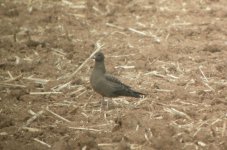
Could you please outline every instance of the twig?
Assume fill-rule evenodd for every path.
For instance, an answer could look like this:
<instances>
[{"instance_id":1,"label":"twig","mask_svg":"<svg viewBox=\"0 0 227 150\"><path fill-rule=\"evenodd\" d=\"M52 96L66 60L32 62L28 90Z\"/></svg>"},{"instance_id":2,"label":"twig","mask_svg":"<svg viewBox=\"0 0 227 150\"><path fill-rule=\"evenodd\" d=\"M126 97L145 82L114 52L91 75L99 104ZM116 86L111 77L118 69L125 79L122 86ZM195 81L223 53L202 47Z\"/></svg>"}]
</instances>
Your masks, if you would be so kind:
<instances>
[{"instance_id":1,"label":"twig","mask_svg":"<svg viewBox=\"0 0 227 150\"><path fill-rule=\"evenodd\" d=\"M61 85L56 86L52 88L51 89L55 91L59 91L67 87L71 84L72 81L70 81L66 83Z\"/></svg>"},{"instance_id":2,"label":"twig","mask_svg":"<svg viewBox=\"0 0 227 150\"><path fill-rule=\"evenodd\" d=\"M126 29L130 31L138 34L141 35L154 38L156 42L160 43L160 38L153 34L152 33L148 34L144 32L140 31L130 27L128 28L126 28L119 26L109 23L106 23L107 26L119 29L120 30L125 30Z\"/></svg>"},{"instance_id":3,"label":"twig","mask_svg":"<svg viewBox=\"0 0 227 150\"><path fill-rule=\"evenodd\" d=\"M187 119L191 120L191 117L189 116L185 113L180 111L173 108L170 109L168 108L163 109L167 112L169 112L175 115L187 118Z\"/></svg>"},{"instance_id":4,"label":"twig","mask_svg":"<svg viewBox=\"0 0 227 150\"><path fill-rule=\"evenodd\" d=\"M207 83L203 82L204 85L208 87L211 91L216 91Z\"/></svg>"},{"instance_id":5,"label":"twig","mask_svg":"<svg viewBox=\"0 0 227 150\"><path fill-rule=\"evenodd\" d=\"M226 127L226 123L225 119L223 124L222 131L222 137L226 136L225 135Z\"/></svg>"},{"instance_id":6,"label":"twig","mask_svg":"<svg viewBox=\"0 0 227 150\"><path fill-rule=\"evenodd\" d=\"M199 66L199 69L202 75L206 82L208 82L208 80L201 68L203 67L201 66Z\"/></svg>"},{"instance_id":7,"label":"twig","mask_svg":"<svg viewBox=\"0 0 227 150\"><path fill-rule=\"evenodd\" d=\"M147 133L145 132L144 136L148 143L151 144L151 142L149 138Z\"/></svg>"},{"instance_id":8,"label":"twig","mask_svg":"<svg viewBox=\"0 0 227 150\"><path fill-rule=\"evenodd\" d=\"M24 127L21 128L30 132L40 132L41 130L37 128Z\"/></svg>"},{"instance_id":9,"label":"twig","mask_svg":"<svg viewBox=\"0 0 227 150\"><path fill-rule=\"evenodd\" d=\"M43 145L49 147L47 148L51 148L51 145L48 144L36 138L34 138L34 142L35 141Z\"/></svg>"},{"instance_id":10,"label":"twig","mask_svg":"<svg viewBox=\"0 0 227 150\"><path fill-rule=\"evenodd\" d=\"M34 111L30 110L27 112L32 115L36 115L36 113Z\"/></svg>"},{"instance_id":11,"label":"twig","mask_svg":"<svg viewBox=\"0 0 227 150\"><path fill-rule=\"evenodd\" d=\"M70 14L77 18L84 18L87 17L83 14Z\"/></svg>"},{"instance_id":12,"label":"twig","mask_svg":"<svg viewBox=\"0 0 227 150\"><path fill-rule=\"evenodd\" d=\"M152 71L144 74L145 75L152 75L163 78L166 78L166 76L158 73L157 71Z\"/></svg>"},{"instance_id":13,"label":"twig","mask_svg":"<svg viewBox=\"0 0 227 150\"><path fill-rule=\"evenodd\" d=\"M10 82L23 78L23 75L21 73L19 76L15 77L9 79L4 81L5 82Z\"/></svg>"},{"instance_id":14,"label":"twig","mask_svg":"<svg viewBox=\"0 0 227 150\"><path fill-rule=\"evenodd\" d=\"M205 145L207 144L201 141L198 141L197 144L203 147L207 146Z\"/></svg>"},{"instance_id":15,"label":"twig","mask_svg":"<svg viewBox=\"0 0 227 150\"><path fill-rule=\"evenodd\" d=\"M101 10L94 6L91 8L100 14L100 15L104 15L105 13L101 11Z\"/></svg>"},{"instance_id":16,"label":"twig","mask_svg":"<svg viewBox=\"0 0 227 150\"><path fill-rule=\"evenodd\" d=\"M142 99L137 102L136 101L136 106L138 106L142 103L148 100L147 98L144 98Z\"/></svg>"},{"instance_id":17,"label":"twig","mask_svg":"<svg viewBox=\"0 0 227 150\"><path fill-rule=\"evenodd\" d=\"M6 132L0 132L0 136L5 136L9 134Z\"/></svg>"},{"instance_id":18,"label":"twig","mask_svg":"<svg viewBox=\"0 0 227 150\"><path fill-rule=\"evenodd\" d=\"M62 92L31 92L28 94L33 95L44 95L57 94L62 94Z\"/></svg>"},{"instance_id":19,"label":"twig","mask_svg":"<svg viewBox=\"0 0 227 150\"><path fill-rule=\"evenodd\" d=\"M79 92L85 89L85 87L81 86L83 87L78 88L78 90L71 92L70 95L74 95Z\"/></svg>"},{"instance_id":20,"label":"twig","mask_svg":"<svg viewBox=\"0 0 227 150\"><path fill-rule=\"evenodd\" d=\"M193 138L194 137L198 134L201 129L201 127L200 127L195 130L197 131L193 134Z\"/></svg>"},{"instance_id":21,"label":"twig","mask_svg":"<svg viewBox=\"0 0 227 150\"><path fill-rule=\"evenodd\" d=\"M134 69L136 67L134 66L115 66L116 69L120 68L127 69Z\"/></svg>"},{"instance_id":22,"label":"twig","mask_svg":"<svg viewBox=\"0 0 227 150\"><path fill-rule=\"evenodd\" d=\"M66 119L63 117L57 114L50 110L48 106L46 107L46 111L50 112L51 114L64 121L70 123L68 122L72 122L70 121L67 119Z\"/></svg>"},{"instance_id":23,"label":"twig","mask_svg":"<svg viewBox=\"0 0 227 150\"><path fill-rule=\"evenodd\" d=\"M15 84L3 83L0 82L0 85L7 86L17 87L26 88L26 86L24 85Z\"/></svg>"},{"instance_id":24,"label":"twig","mask_svg":"<svg viewBox=\"0 0 227 150\"><path fill-rule=\"evenodd\" d=\"M110 131L105 131L97 129L90 128L76 127L69 127L67 128L78 130L84 130L88 131L101 132L108 132Z\"/></svg>"},{"instance_id":25,"label":"twig","mask_svg":"<svg viewBox=\"0 0 227 150\"><path fill-rule=\"evenodd\" d=\"M136 54L129 54L127 55L123 55L111 56L106 56L109 57L116 58L125 57L134 56Z\"/></svg>"},{"instance_id":26,"label":"twig","mask_svg":"<svg viewBox=\"0 0 227 150\"><path fill-rule=\"evenodd\" d=\"M11 71L7 71L7 72L11 79L13 79L14 78L10 72Z\"/></svg>"},{"instance_id":27,"label":"twig","mask_svg":"<svg viewBox=\"0 0 227 150\"><path fill-rule=\"evenodd\" d=\"M217 123L222 121L223 120L219 118L217 119L211 123L209 124L212 125L213 125Z\"/></svg>"},{"instance_id":28,"label":"twig","mask_svg":"<svg viewBox=\"0 0 227 150\"><path fill-rule=\"evenodd\" d=\"M112 124L98 124L100 125L96 125L86 126L89 128L93 127L97 127L110 126Z\"/></svg>"},{"instance_id":29,"label":"twig","mask_svg":"<svg viewBox=\"0 0 227 150\"><path fill-rule=\"evenodd\" d=\"M192 23L188 22L184 22L180 23L174 23L170 25L172 26L185 26L194 25Z\"/></svg>"},{"instance_id":30,"label":"twig","mask_svg":"<svg viewBox=\"0 0 227 150\"><path fill-rule=\"evenodd\" d=\"M99 40L96 44L96 49L95 50L83 63L70 75L68 77L70 80L73 76L74 77L75 74L81 69L82 69L82 68L91 58L91 56L92 58L94 54L101 50L101 48L105 45L100 45ZM68 81L68 82L60 86L56 89L55 90L55 91L59 91L70 85L72 81ZM57 88L55 87L51 89Z\"/></svg>"},{"instance_id":31,"label":"twig","mask_svg":"<svg viewBox=\"0 0 227 150\"><path fill-rule=\"evenodd\" d=\"M51 50L56 52L60 54L60 55L64 57L66 55L65 51L64 53L62 49L60 49L52 48Z\"/></svg>"},{"instance_id":32,"label":"twig","mask_svg":"<svg viewBox=\"0 0 227 150\"><path fill-rule=\"evenodd\" d=\"M144 36L148 36L147 35L145 32L139 31L133 28L128 28L128 30L136 33Z\"/></svg>"},{"instance_id":33,"label":"twig","mask_svg":"<svg viewBox=\"0 0 227 150\"><path fill-rule=\"evenodd\" d=\"M71 8L78 9L84 9L87 7L84 5L76 5L73 3L67 0L62 0L62 3L66 5Z\"/></svg>"},{"instance_id":34,"label":"twig","mask_svg":"<svg viewBox=\"0 0 227 150\"><path fill-rule=\"evenodd\" d=\"M31 123L44 113L44 111L42 110L40 111L39 112L34 114L34 116L33 116L28 120L27 120L26 124L21 128L29 126ZM33 112L33 111L32 110L32 112Z\"/></svg>"},{"instance_id":35,"label":"twig","mask_svg":"<svg viewBox=\"0 0 227 150\"><path fill-rule=\"evenodd\" d=\"M45 84L51 80L46 79L34 78L33 79L30 75L30 77L23 77L23 79L28 80L34 81L34 82L42 84Z\"/></svg>"},{"instance_id":36,"label":"twig","mask_svg":"<svg viewBox=\"0 0 227 150\"><path fill-rule=\"evenodd\" d=\"M83 62L72 74L68 77L71 78L84 66L91 58L95 53L101 50L101 48L105 45L99 45L101 44L97 42L96 45L96 50Z\"/></svg>"},{"instance_id":37,"label":"twig","mask_svg":"<svg viewBox=\"0 0 227 150\"><path fill-rule=\"evenodd\" d=\"M77 98L86 93L88 91L86 90L82 92L78 95L75 97Z\"/></svg>"},{"instance_id":38,"label":"twig","mask_svg":"<svg viewBox=\"0 0 227 150\"><path fill-rule=\"evenodd\" d=\"M119 144L117 143L101 143L97 145L101 147L108 146L117 146Z\"/></svg>"},{"instance_id":39,"label":"twig","mask_svg":"<svg viewBox=\"0 0 227 150\"><path fill-rule=\"evenodd\" d=\"M172 78L177 79L180 78L171 74L167 74L167 76L171 77Z\"/></svg>"},{"instance_id":40,"label":"twig","mask_svg":"<svg viewBox=\"0 0 227 150\"><path fill-rule=\"evenodd\" d=\"M162 89L154 89L155 91L162 92L174 92L174 90Z\"/></svg>"},{"instance_id":41,"label":"twig","mask_svg":"<svg viewBox=\"0 0 227 150\"><path fill-rule=\"evenodd\" d=\"M86 118L88 118L90 117L86 114L82 112L81 114Z\"/></svg>"},{"instance_id":42,"label":"twig","mask_svg":"<svg viewBox=\"0 0 227 150\"><path fill-rule=\"evenodd\" d=\"M124 30L126 28L119 26L109 23L106 23L107 26L116 28L122 30Z\"/></svg>"}]
</instances>

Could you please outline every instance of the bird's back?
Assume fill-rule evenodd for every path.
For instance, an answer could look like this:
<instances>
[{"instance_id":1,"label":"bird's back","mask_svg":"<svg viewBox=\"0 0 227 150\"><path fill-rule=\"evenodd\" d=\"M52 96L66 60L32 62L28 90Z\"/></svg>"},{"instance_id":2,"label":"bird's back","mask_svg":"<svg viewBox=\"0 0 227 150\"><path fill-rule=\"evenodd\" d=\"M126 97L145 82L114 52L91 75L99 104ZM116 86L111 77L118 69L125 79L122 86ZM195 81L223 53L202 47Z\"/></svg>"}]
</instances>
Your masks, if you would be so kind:
<instances>
[{"instance_id":1,"label":"bird's back","mask_svg":"<svg viewBox=\"0 0 227 150\"><path fill-rule=\"evenodd\" d=\"M117 84L106 79L105 74L102 74L98 72L95 71L97 70L93 70L92 74L90 79L91 85L94 90L95 91L105 97L115 97L114 92L116 90L117 86Z\"/></svg>"},{"instance_id":2,"label":"bird's back","mask_svg":"<svg viewBox=\"0 0 227 150\"><path fill-rule=\"evenodd\" d=\"M131 87L121 82L121 81L114 77L106 73L106 71L104 61L104 55L100 52L99 52L95 54L95 66L91 75L90 81L91 83L92 88L98 93L105 97L110 97L127 96L134 97L138 98L142 96L140 95L144 95L144 94L137 92L131 89Z\"/></svg>"},{"instance_id":3,"label":"bird's back","mask_svg":"<svg viewBox=\"0 0 227 150\"><path fill-rule=\"evenodd\" d=\"M126 85L116 78L108 74L103 74L103 75L96 73L91 76L91 84L94 90L98 93L105 97L113 97L126 96L135 97L139 98L142 93L137 92L132 90L131 87L130 87Z\"/></svg>"}]
</instances>

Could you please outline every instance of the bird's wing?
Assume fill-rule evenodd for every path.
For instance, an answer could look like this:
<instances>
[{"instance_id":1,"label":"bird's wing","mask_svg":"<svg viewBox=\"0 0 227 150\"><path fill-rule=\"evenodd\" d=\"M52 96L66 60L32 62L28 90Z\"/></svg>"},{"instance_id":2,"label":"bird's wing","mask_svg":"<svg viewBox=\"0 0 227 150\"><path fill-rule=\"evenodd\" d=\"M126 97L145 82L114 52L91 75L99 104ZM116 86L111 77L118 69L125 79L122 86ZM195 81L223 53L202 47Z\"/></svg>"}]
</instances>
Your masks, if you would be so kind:
<instances>
[{"instance_id":1,"label":"bird's wing","mask_svg":"<svg viewBox=\"0 0 227 150\"><path fill-rule=\"evenodd\" d=\"M138 98L142 97L140 96L145 94L132 90L130 86L126 85L123 83L118 79L108 74L105 74L101 81L101 87L110 93L115 96L129 96Z\"/></svg>"},{"instance_id":2,"label":"bird's wing","mask_svg":"<svg viewBox=\"0 0 227 150\"><path fill-rule=\"evenodd\" d=\"M120 81L120 80L109 74L105 74L105 76L104 76L107 81L110 82L111 82L116 85L117 84L120 86L127 88L129 88L130 90L131 87L127 85L126 85Z\"/></svg>"}]
</instances>

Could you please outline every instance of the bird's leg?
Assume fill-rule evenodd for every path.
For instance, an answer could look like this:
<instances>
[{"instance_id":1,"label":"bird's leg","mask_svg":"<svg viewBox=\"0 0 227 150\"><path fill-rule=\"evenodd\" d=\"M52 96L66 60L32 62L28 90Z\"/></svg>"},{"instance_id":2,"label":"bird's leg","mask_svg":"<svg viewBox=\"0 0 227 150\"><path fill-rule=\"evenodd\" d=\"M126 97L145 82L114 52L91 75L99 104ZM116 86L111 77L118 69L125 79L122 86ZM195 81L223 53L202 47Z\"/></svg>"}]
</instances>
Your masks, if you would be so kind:
<instances>
[{"instance_id":1,"label":"bird's leg","mask_svg":"<svg viewBox=\"0 0 227 150\"><path fill-rule=\"evenodd\" d=\"M100 109L101 108L102 111L103 104L105 100L103 99L105 99L103 95L102 97Z\"/></svg>"},{"instance_id":2,"label":"bird's leg","mask_svg":"<svg viewBox=\"0 0 227 150\"><path fill-rule=\"evenodd\" d=\"M107 98L105 102L105 97L103 95L103 99L101 101L101 111L103 106L105 108L106 107L108 111L109 107L109 99ZM105 105L106 105L106 106L105 107Z\"/></svg>"},{"instance_id":3,"label":"bird's leg","mask_svg":"<svg viewBox=\"0 0 227 150\"><path fill-rule=\"evenodd\" d=\"M109 110L109 99L107 99L107 110Z\"/></svg>"}]
</instances>

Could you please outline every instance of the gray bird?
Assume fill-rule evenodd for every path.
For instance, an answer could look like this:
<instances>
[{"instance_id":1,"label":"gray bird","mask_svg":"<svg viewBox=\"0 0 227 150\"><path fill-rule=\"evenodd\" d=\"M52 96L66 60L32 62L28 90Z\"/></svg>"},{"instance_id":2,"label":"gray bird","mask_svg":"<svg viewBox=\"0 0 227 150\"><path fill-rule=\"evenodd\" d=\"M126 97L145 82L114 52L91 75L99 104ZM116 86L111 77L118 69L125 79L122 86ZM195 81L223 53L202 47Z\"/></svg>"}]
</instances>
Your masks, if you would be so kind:
<instances>
[{"instance_id":1,"label":"gray bird","mask_svg":"<svg viewBox=\"0 0 227 150\"><path fill-rule=\"evenodd\" d=\"M95 59L95 65L93 71L91 75L90 80L91 85L94 90L95 91L104 97L115 97L124 96L131 97L140 98L145 94L132 90L130 86L126 85L116 78L106 73L106 71L104 61L105 58L103 53L102 52L98 52L91 58Z\"/></svg>"}]
</instances>

